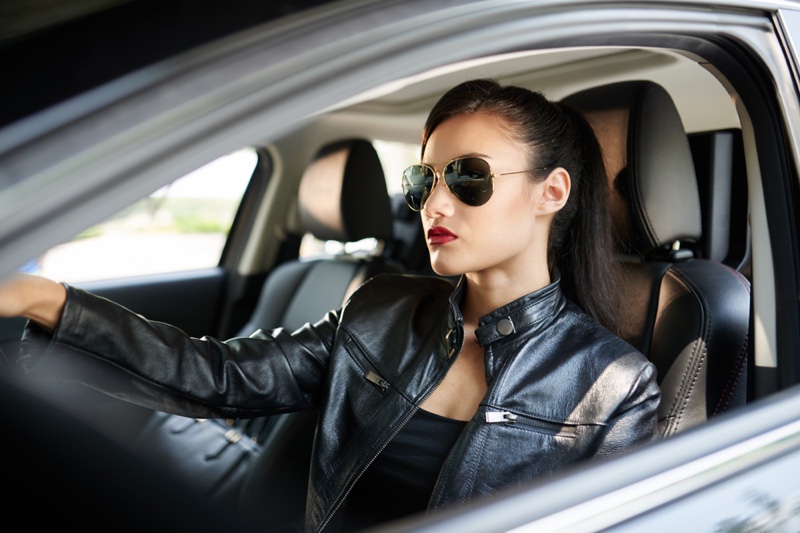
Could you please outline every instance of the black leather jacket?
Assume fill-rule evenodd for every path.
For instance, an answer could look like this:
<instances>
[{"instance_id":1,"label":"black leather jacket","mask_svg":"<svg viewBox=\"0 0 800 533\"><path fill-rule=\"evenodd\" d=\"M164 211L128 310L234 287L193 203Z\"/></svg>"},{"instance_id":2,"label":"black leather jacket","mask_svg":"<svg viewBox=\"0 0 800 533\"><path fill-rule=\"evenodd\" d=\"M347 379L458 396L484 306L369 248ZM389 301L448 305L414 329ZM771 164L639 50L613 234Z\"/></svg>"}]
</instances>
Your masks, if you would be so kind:
<instances>
[{"instance_id":1,"label":"black leather jacket","mask_svg":"<svg viewBox=\"0 0 800 533\"><path fill-rule=\"evenodd\" d=\"M309 530L335 530L342 513L338 513L352 485L443 378L464 342L459 300L462 290L440 279L403 276L377 276L358 289L343 308L293 333L279 329L224 341L190 338L174 327L147 320L105 300L70 287L64 313L46 354L36 353L32 337L42 334L29 325L22 351L23 366L37 374L83 381L112 395L161 410L193 417L247 417L319 407L320 420L315 443L306 519ZM657 438L656 411L660 396L653 365L634 348L608 332L564 298L558 281L482 317L475 335L484 349L488 392L445 461L428 508L435 509L551 475L582 460L612 456Z\"/></svg>"}]
</instances>

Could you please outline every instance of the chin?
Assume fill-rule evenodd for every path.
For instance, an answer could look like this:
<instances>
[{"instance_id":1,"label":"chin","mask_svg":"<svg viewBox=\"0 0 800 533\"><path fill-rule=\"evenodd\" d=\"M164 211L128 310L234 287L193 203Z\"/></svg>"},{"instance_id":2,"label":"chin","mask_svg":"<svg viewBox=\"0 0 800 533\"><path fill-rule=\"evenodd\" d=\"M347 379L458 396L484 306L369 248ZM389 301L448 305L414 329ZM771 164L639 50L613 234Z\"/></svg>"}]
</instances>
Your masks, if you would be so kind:
<instances>
[{"instance_id":1,"label":"chin","mask_svg":"<svg viewBox=\"0 0 800 533\"><path fill-rule=\"evenodd\" d=\"M446 262L431 260L431 266L432 270L438 275L446 277L450 277L459 276L463 275L467 270L463 268L459 268L455 265L449 264L444 263Z\"/></svg>"}]
</instances>

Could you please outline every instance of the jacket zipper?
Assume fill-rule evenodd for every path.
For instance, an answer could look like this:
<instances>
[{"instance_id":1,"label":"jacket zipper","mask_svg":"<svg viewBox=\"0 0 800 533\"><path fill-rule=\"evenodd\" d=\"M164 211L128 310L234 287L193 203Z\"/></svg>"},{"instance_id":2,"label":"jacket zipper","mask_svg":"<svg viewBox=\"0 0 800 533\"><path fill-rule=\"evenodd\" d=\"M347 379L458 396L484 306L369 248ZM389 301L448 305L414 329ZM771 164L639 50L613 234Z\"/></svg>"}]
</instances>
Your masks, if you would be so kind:
<instances>
[{"instance_id":1,"label":"jacket zipper","mask_svg":"<svg viewBox=\"0 0 800 533\"><path fill-rule=\"evenodd\" d=\"M432 504L435 495L438 489L445 468L453 452L451 448L442 464L439 471L425 511L426 516ZM448 355L448 359L455 353L460 354L465 341L463 334L457 352L452 352ZM446 372L439 381L436 386L443 380L446 374ZM436 387L434 387L426 396L430 395ZM450 333L448 333L449 338Z\"/></svg>"},{"instance_id":2,"label":"jacket zipper","mask_svg":"<svg viewBox=\"0 0 800 533\"><path fill-rule=\"evenodd\" d=\"M543 430L554 435L574 438L577 433L574 427L558 423L526 416L514 414L509 411L486 411L485 416L485 422L488 424L495 424L518 425L525 426L540 430Z\"/></svg>"},{"instance_id":3,"label":"jacket zipper","mask_svg":"<svg viewBox=\"0 0 800 533\"><path fill-rule=\"evenodd\" d=\"M372 370L368 370L363 377L378 387L382 392L386 392L389 386L389 382L383 378L378 374Z\"/></svg>"},{"instance_id":4,"label":"jacket zipper","mask_svg":"<svg viewBox=\"0 0 800 533\"><path fill-rule=\"evenodd\" d=\"M401 422L384 442L359 473L330 512L317 529L317 533L321 533L323 529L327 526L356 484L371 465L385 448L402 429L420 408L420 406L441 383L445 377L454 359L452 355L460 353L464 341L462 337L458 351L451 349L447 357L449 363L445 371L441 375L430 389L421 399ZM373 371L368 371L364 377L379 386L384 390L378 381L384 384L388 389L389 383ZM453 330L452 329L447 336L448 340ZM438 482L438 478L434 491Z\"/></svg>"},{"instance_id":5,"label":"jacket zipper","mask_svg":"<svg viewBox=\"0 0 800 533\"><path fill-rule=\"evenodd\" d=\"M325 528L349 495L355 485L360 479L369 467L377 458L383 450L388 444L413 416L419 408L415 407L406 418L402 420L400 424L392 433L375 454L371 458L355 479L350 485L334 507L325 519L320 525L317 531L319 533Z\"/></svg>"}]
</instances>

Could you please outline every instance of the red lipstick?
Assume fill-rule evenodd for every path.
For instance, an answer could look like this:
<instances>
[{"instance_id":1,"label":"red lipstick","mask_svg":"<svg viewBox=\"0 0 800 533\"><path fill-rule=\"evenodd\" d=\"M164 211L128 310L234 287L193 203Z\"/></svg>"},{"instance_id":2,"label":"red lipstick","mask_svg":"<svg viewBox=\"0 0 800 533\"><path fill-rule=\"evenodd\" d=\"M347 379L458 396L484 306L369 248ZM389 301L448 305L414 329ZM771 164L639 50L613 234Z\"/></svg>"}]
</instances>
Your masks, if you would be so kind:
<instances>
[{"instance_id":1,"label":"red lipstick","mask_svg":"<svg viewBox=\"0 0 800 533\"><path fill-rule=\"evenodd\" d=\"M438 245L445 244L454 240L458 237L446 228L440 226L429 228L427 234L428 242L432 245Z\"/></svg>"}]
</instances>

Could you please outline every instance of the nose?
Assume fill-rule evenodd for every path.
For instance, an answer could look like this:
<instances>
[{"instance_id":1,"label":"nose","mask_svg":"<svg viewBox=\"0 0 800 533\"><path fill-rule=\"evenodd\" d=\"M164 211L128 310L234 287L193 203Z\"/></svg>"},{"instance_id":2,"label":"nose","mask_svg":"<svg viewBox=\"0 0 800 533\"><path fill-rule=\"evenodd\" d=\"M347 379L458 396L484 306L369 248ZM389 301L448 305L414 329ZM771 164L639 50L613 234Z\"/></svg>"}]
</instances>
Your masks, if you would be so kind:
<instances>
[{"instance_id":1,"label":"nose","mask_svg":"<svg viewBox=\"0 0 800 533\"><path fill-rule=\"evenodd\" d=\"M431 191L428 196L423 207L423 213L429 218L435 218L441 216L449 216L453 214L455 197L449 190L444 181L443 176L441 171L435 171L434 182Z\"/></svg>"}]
</instances>

